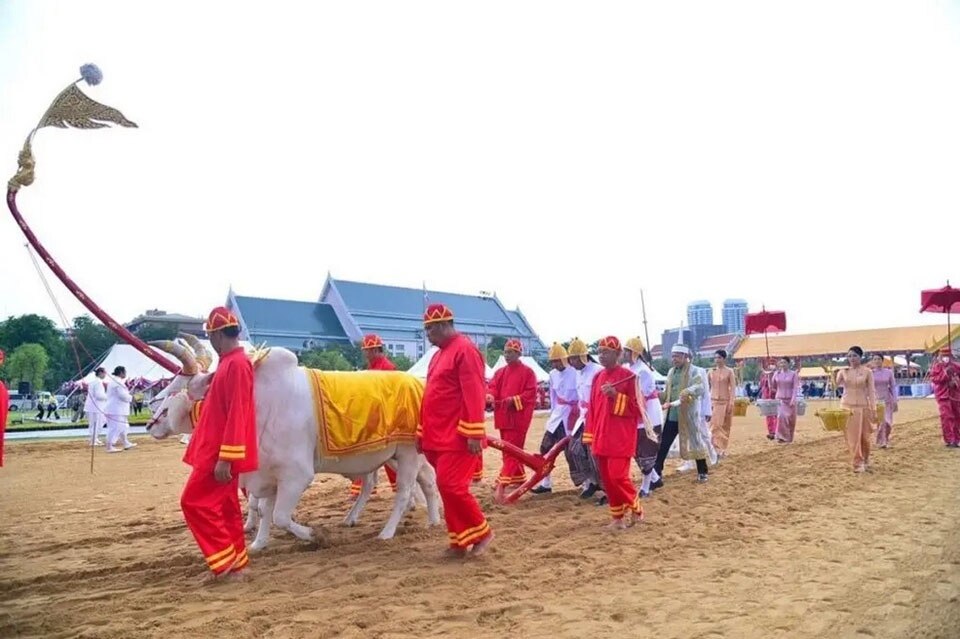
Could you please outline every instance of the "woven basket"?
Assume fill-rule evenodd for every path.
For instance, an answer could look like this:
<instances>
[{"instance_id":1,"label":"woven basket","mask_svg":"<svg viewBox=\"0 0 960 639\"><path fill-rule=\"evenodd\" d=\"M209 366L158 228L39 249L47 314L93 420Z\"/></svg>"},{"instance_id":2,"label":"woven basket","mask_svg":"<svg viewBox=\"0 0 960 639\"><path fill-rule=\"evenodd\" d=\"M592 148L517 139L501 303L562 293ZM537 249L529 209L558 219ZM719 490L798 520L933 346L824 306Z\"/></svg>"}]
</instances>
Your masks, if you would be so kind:
<instances>
[{"instance_id":1,"label":"woven basket","mask_svg":"<svg viewBox=\"0 0 960 639\"><path fill-rule=\"evenodd\" d=\"M744 398L737 398L734 402L733 411L733 415L737 417L741 417L746 416L747 412L747 408L750 403L748 399Z\"/></svg>"},{"instance_id":2,"label":"woven basket","mask_svg":"<svg viewBox=\"0 0 960 639\"><path fill-rule=\"evenodd\" d=\"M802 399L798 399L796 406L796 413L799 417L805 415L806 407L806 402Z\"/></svg>"},{"instance_id":3,"label":"woven basket","mask_svg":"<svg viewBox=\"0 0 960 639\"><path fill-rule=\"evenodd\" d=\"M766 417L778 415L778 410L779 400L773 399L758 399L756 403L761 415Z\"/></svg>"},{"instance_id":4,"label":"woven basket","mask_svg":"<svg viewBox=\"0 0 960 639\"><path fill-rule=\"evenodd\" d=\"M876 405L876 417L877 419L876 424L882 424L885 420L885 402L879 401Z\"/></svg>"},{"instance_id":5,"label":"woven basket","mask_svg":"<svg viewBox=\"0 0 960 639\"><path fill-rule=\"evenodd\" d=\"M833 432L839 432L844 430L848 419L852 413L849 410L840 408L841 409L823 409L816 412L816 415L820 420L825 430Z\"/></svg>"}]
</instances>

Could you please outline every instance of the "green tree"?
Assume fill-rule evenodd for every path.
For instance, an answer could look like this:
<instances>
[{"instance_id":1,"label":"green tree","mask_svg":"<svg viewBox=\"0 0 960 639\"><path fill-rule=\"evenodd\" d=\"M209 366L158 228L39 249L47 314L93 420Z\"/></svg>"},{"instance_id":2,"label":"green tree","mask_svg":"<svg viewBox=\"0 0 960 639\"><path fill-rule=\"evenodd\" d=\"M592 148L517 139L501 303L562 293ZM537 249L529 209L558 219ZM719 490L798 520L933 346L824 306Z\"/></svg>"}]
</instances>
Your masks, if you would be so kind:
<instances>
[{"instance_id":1,"label":"green tree","mask_svg":"<svg viewBox=\"0 0 960 639\"><path fill-rule=\"evenodd\" d=\"M388 355L388 357L397 368L402 371L407 371L413 366L415 362L405 355L401 354L396 355Z\"/></svg>"},{"instance_id":2,"label":"green tree","mask_svg":"<svg viewBox=\"0 0 960 639\"><path fill-rule=\"evenodd\" d=\"M660 358L653 361L653 368L662 375L666 375L669 371L672 365L670 360L664 358Z\"/></svg>"},{"instance_id":3,"label":"green tree","mask_svg":"<svg viewBox=\"0 0 960 639\"><path fill-rule=\"evenodd\" d=\"M49 362L48 354L40 344L22 344L16 348L6 361L5 368L12 381L17 382L29 381L35 391L42 389Z\"/></svg>"},{"instance_id":4,"label":"green tree","mask_svg":"<svg viewBox=\"0 0 960 639\"><path fill-rule=\"evenodd\" d=\"M48 358L45 373L39 385L55 390L66 380L79 372L71 349L69 349L62 333L51 319L35 314L12 316L0 323L0 348L10 353L23 344L38 344L42 346Z\"/></svg>"},{"instance_id":5,"label":"green tree","mask_svg":"<svg viewBox=\"0 0 960 639\"><path fill-rule=\"evenodd\" d=\"M749 381L754 382L759 380L760 368L758 361L754 360L750 360L745 363L741 371L742 377L742 381L745 382Z\"/></svg>"},{"instance_id":6,"label":"green tree","mask_svg":"<svg viewBox=\"0 0 960 639\"><path fill-rule=\"evenodd\" d=\"M508 338L504 336L492 336L489 340L487 345L488 349L493 350L498 350L502 352L507 342Z\"/></svg>"},{"instance_id":7,"label":"green tree","mask_svg":"<svg viewBox=\"0 0 960 639\"><path fill-rule=\"evenodd\" d=\"M76 350L79 357L81 369L85 370L104 354L108 349L119 341L115 334L102 324L87 315L74 318L73 323L72 338L75 342ZM73 347L68 344L68 350L73 351Z\"/></svg>"},{"instance_id":8,"label":"green tree","mask_svg":"<svg viewBox=\"0 0 960 639\"><path fill-rule=\"evenodd\" d=\"M303 351L300 355L300 361L303 366L313 369L335 371L349 371L356 370L357 367L347 360L342 353L336 350L328 350L312 349L314 350Z\"/></svg>"},{"instance_id":9,"label":"green tree","mask_svg":"<svg viewBox=\"0 0 960 639\"><path fill-rule=\"evenodd\" d=\"M486 352L486 361L488 366L494 366L499 359L503 353L503 349L498 349L488 348Z\"/></svg>"},{"instance_id":10,"label":"green tree","mask_svg":"<svg viewBox=\"0 0 960 639\"><path fill-rule=\"evenodd\" d=\"M139 326L136 332L137 337L145 341L172 340L177 337L177 328L175 325L164 323L146 322Z\"/></svg>"},{"instance_id":11,"label":"green tree","mask_svg":"<svg viewBox=\"0 0 960 639\"><path fill-rule=\"evenodd\" d=\"M35 314L12 316L0 323L0 347L9 352L14 350L22 344L40 344L49 350L49 345L62 340L62 336L53 321L48 318Z\"/></svg>"}]
</instances>

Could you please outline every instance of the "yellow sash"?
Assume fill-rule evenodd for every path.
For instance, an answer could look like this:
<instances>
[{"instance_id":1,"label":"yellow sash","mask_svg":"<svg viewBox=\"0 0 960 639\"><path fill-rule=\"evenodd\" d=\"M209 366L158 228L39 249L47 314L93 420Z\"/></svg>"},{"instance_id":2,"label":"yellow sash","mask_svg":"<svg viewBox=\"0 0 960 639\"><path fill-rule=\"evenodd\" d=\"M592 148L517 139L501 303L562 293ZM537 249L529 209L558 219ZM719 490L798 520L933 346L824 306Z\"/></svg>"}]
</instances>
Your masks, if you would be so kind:
<instances>
[{"instance_id":1,"label":"yellow sash","mask_svg":"<svg viewBox=\"0 0 960 639\"><path fill-rule=\"evenodd\" d=\"M424 386L422 381L406 373L388 371L339 372L307 369L307 375L313 392L318 426L319 449L323 457L341 457L381 450L391 443L399 441L413 442L419 422Z\"/></svg>"}]
</instances>

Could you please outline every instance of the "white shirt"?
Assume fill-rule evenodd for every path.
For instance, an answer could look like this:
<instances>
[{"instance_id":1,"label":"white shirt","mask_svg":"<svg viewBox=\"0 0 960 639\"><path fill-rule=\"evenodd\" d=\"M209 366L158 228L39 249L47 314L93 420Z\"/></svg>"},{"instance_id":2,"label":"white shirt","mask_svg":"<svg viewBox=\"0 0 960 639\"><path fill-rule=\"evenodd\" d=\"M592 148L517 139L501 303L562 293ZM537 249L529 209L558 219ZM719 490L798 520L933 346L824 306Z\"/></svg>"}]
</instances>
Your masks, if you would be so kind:
<instances>
[{"instance_id":1,"label":"white shirt","mask_svg":"<svg viewBox=\"0 0 960 639\"><path fill-rule=\"evenodd\" d=\"M550 395L551 411L545 427L548 432L553 433L562 425L566 425L573 409L570 405L561 404L558 400L562 400L566 402L578 402L577 371L569 365L561 371L555 369L550 371Z\"/></svg>"},{"instance_id":2,"label":"white shirt","mask_svg":"<svg viewBox=\"0 0 960 639\"><path fill-rule=\"evenodd\" d=\"M592 384L595 377L603 368L599 364L588 361L582 370L577 371L577 381L576 383L578 396L581 404L581 408L585 408L589 406L592 392Z\"/></svg>"},{"instance_id":3,"label":"white shirt","mask_svg":"<svg viewBox=\"0 0 960 639\"><path fill-rule=\"evenodd\" d=\"M574 428L574 432L578 431L585 421L589 406L592 390L593 381L596 376L603 368L599 364L588 361L582 370L577 371L576 384L578 397L580 404L580 414Z\"/></svg>"},{"instance_id":4,"label":"white shirt","mask_svg":"<svg viewBox=\"0 0 960 639\"><path fill-rule=\"evenodd\" d=\"M107 392L104 386L104 381L99 378L95 378L89 385L87 391L87 395L84 406L84 412L91 413L103 413L105 409L107 397Z\"/></svg>"},{"instance_id":5,"label":"white shirt","mask_svg":"<svg viewBox=\"0 0 960 639\"><path fill-rule=\"evenodd\" d=\"M706 417L712 417L712 405L709 381L707 370L703 368L696 367L692 367L698 372L702 380L704 391L700 399L700 417L705 420Z\"/></svg>"},{"instance_id":6,"label":"white shirt","mask_svg":"<svg viewBox=\"0 0 960 639\"><path fill-rule=\"evenodd\" d=\"M653 375L652 369L644 362L638 359L634 364L628 367L637 377L638 386L638 390L641 395L637 400L644 402L644 408L648 418L651 422L651 426L661 426L663 423L663 414L659 394L650 399L646 398L656 392L656 384ZM642 419L638 424L638 428L643 428Z\"/></svg>"},{"instance_id":7,"label":"white shirt","mask_svg":"<svg viewBox=\"0 0 960 639\"><path fill-rule=\"evenodd\" d=\"M128 416L130 413L130 403L133 397L120 380L111 380L108 386L107 393L105 413L112 416Z\"/></svg>"}]
</instances>

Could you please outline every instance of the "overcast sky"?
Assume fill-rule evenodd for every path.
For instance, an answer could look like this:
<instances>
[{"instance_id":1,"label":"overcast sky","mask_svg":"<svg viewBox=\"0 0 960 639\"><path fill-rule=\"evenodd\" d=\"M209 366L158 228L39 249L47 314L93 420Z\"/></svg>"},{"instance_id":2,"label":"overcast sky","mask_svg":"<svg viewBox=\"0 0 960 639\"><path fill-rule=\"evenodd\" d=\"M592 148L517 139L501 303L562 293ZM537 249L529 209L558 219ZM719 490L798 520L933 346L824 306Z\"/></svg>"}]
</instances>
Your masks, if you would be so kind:
<instances>
[{"instance_id":1,"label":"overcast sky","mask_svg":"<svg viewBox=\"0 0 960 639\"><path fill-rule=\"evenodd\" d=\"M510 307L519 305L544 340L642 333L640 290L645 292L652 337L684 320L686 302L705 297L713 302L718 323L724 297L787 311L791 332L938 323L942 316L919 316L919 289L960 282L957 236L960 207L960 14L955 3L926 1L676 2L115 2L0 1L0 167L3 181L15 172L18 148L54 96L90 61L102 67L104 82L82 90L135 120L141 128L86 131L43 129L36 138L37 180L19 195L20 208L55 258L114 317L124 322L149 308L203 315L233 287L241 295L316 300L328 269L339 278L462 292L494 291ZM0 227L0 315L55 312L9 215ZM58 282L54 288L69 317L84 311Z\"/></svg>"}]
</instances>

